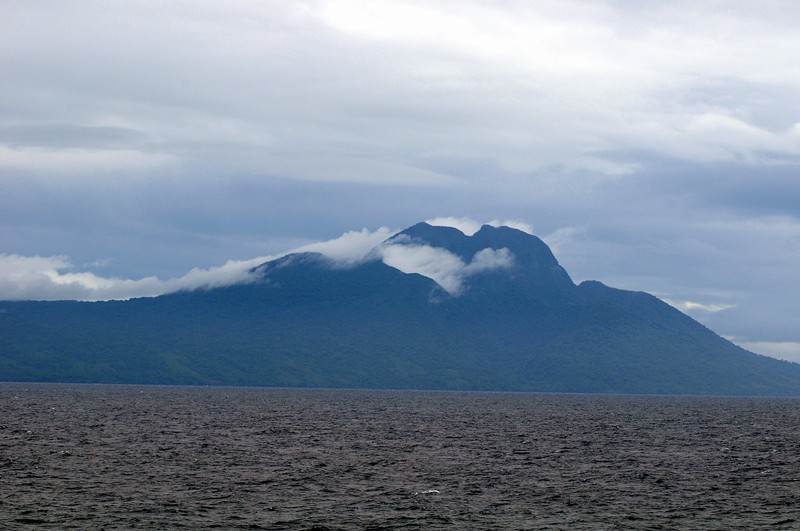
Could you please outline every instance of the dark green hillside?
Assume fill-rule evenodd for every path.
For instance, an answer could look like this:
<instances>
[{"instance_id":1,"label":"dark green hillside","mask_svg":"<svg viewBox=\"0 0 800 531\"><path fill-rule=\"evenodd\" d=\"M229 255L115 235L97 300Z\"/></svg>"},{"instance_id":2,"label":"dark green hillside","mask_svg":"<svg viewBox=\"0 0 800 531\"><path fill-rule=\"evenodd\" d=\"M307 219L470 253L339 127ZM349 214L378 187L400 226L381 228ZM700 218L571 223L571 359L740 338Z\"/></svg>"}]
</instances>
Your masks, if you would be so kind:
<instances>
[{"instance_id":1,"label":"dark green hillside","mask_svg":"<svg viewBox=\"0 0 800 531\"><path fill-rule=\"evenodd\" d=\"M800 365L758 356L740 349L651 295L612 289L594 281L575 286L542 240L513 229L485 227L470 238L454 229L418 224L386 243L423 244L447 248L467 263L482 249L507 249L514 257L513 266L484 271L465 278L463 293L454 298L428 277L401 272L376 260L353 267L342 267L317 254L291 255L258 267L256 283L124 301L98 302L0 302L0 381L94 382L372 388L456 389L581 392L771 395L800 395Z\"/></svg>"}]
</instances>

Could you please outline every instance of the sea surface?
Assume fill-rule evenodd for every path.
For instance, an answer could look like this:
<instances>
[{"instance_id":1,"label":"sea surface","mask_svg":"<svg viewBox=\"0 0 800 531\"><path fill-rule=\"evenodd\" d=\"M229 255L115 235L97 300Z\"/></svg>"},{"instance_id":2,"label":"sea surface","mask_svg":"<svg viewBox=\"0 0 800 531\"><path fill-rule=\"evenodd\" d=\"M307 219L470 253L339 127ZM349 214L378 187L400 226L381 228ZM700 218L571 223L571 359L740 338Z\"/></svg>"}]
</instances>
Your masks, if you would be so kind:
<instances>
[{"instance_id":1,"label":"sea surface","mask_svg":"<svg viewBox=\"0 0 800 531\"><path fill-rule=\"evenodd\" d=\"M25 384L0 384L0 529L171 529L175 528L268 529L800 529L800 399L378 391L299 390L239 388Z\"/></svg>"}]
</instances>

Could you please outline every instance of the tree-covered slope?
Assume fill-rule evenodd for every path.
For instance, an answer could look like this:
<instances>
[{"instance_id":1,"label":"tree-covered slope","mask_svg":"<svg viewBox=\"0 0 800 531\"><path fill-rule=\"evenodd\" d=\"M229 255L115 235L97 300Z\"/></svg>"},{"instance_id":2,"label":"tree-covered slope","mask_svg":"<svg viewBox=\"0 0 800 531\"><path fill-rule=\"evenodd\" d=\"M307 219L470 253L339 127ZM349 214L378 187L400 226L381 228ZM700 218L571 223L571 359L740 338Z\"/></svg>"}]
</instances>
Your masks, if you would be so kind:
<instances>
[{"instance_id":1,"label":"tree-covered slope","mask_svg":"<svg viewBox=\"0 0 800 531\"><path fill-rule=\"evenodd\" d=\"M514 262L464 275L462 289L454 296L427 277L402 272L383 263L376 254L371 260L347 267L316 254L295 254L255 268L257 282L125 301L93 302L0 302L0 380L376 388L507 390L529 391L775 395L800 395L800 365L779 361L742 350L651 295L613 289L592 281L576 286L540 239L508 227L485 227L470 237L454 229L417 224L384 244L444 248L468 265L484 249L503 250Z\"/></svg>"}]
</instances>

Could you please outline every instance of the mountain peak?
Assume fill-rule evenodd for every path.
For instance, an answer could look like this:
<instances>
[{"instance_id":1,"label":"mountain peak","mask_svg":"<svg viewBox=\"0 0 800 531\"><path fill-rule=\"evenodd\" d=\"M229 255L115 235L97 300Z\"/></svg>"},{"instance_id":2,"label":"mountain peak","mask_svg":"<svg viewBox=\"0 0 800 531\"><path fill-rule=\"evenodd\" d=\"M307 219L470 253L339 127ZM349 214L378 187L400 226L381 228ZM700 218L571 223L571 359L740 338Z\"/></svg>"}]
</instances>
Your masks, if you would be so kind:
<instances>
[{"instance_id":1,"label":"mountain peak","mask_svg":"<svg viewBox=\"0 0 800 531\"><path fill-rule=\"evenodd\" d=\"M554 300L572 300L575 296L575 285L545 243L537 237L515 228L485 224L477 232L470 236L455 228L447 226L435 226L421 221L384 242L389 245L424 245L445 250L457 256L467 265L472 264L481 253L487 250L505 252L512 258L512 266L500 268L475 268L480 270L466 278L465 287L472 296L493 297L521 296Z\"/></svg>"},{"instance_id":2,"label":"mountain peak","mask_svg":"<svg viewBox=\"0 0 800 531\"><path fill-rule=\"evenodd\" d=\"M426 222L420 222L398 233L386 242L401 243L405 240L409 240L414 243L443 248L459 256L468 263L476 253L487 248L496 250L504 248L514 251L511 247L523 247L532 245L547 248L546 244L536 237L517 229L505 226L496 226L485 224L471 236L454 227L437 225L432 225Z\"/></svg>"},{"instance_id":3,"label":"mountain peak","mask_svg":"<svg viewBox=\"0 0 800 531\"><path fill-rule=\"evenodd\" d=\"M456 228L447 226L437 226L431 225L425 222L420 222L400 232L387 240L387 243L402 243L410 240L411 242L436 247L444 248L458 255L463 259L470 260L471 256L467 257L458 251L470 237L465 235L463 232Z\"/></svg>"}]
</instances>

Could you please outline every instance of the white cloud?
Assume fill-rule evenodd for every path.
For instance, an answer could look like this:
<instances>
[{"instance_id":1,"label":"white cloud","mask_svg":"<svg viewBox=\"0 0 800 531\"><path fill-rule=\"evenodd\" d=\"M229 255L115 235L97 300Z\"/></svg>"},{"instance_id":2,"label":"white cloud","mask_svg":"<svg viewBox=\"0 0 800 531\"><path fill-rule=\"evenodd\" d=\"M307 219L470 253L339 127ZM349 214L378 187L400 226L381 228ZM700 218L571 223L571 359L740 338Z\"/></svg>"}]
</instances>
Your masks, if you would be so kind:
<instances>
[{"instance_id":1,"label":"white cloud","mask_svg":"<svg viewBox=\"0 0 800 531\"><path fill-rule=\"evenodd\" d=\"M663 301L680 310L683 312L690 312L694 310L699 310L714 313L724 310L737 307L733 304L711 303L702 303L690 301L679 301L668 299L662 299Z\"/></svg>"},{"instance_id":2,"label":"white cloud","mask_svg":"<svg viewBox=\"0 0 800 531\"><path fill-rule=\"evenodd\" d=\"M705 150L701 160L718 160L741 159L750 163L757 163L766 156L777 154L792 156L800 155L800 143L794 138L793 129L772 132L748 122L744 119L723 113L709 112L692 119L685 130L688 141L695 142L700 150Z\"/></svg>"},{"instance_id":3,"label":"white cloud","mask_svg":"<svg viewBox=\"0 0 800 531\"><path fill-rule=\"evenodd\" d=\"M368 8L349 2L327 1L315 15L334 30L390 50L403 62L424 47L426 60L404 63L410 79L428 80L432 87L457 87L455 104L468 104L463 93L488 96L473 102L466 115L486 125L469 152L489 150L497 156L502 167L520 173L556 164L616 175L638 171L640 164L606 158L601 152L642 149L687 160L722 160L745 157L761 150L788 156L797 155L798 147L777 123L759 123L748 111L763 108L765 102L737 92L745 85L790 86L799 82L789 51L800 49L793 26L797 16L778 4L757 13L736 2L725 10L709 3L652 5L639 8L614 3L558 2L496 8L473 2L460 3L458 9L446 2L425 2L413 5L389 0L372 2ZM769 53L777 48L788 53ZM769 69L762 61L769 56ZM491 114L505 119L491 120Z\"/></svg>"},{"instance_id":4,"label":"white cloud","mask_svg":"<svg viewBox=\"0 0 800 531\"><path fill-rule=\"evenodd\" d=\"M347 232L338 238L323 242L312 243L278 255L262 257L246 260L229 260L224 265L207 269L193 268L183 276L161 281L156 277L147 277L135 280L103 277L90 272L77 270L66 256L30 257L15 255L0 254L0 300L105 300L155 296L182 290L205 289L225 286L250 281L249 270L265 262L291 253L308 252L318 252L347 267L364 260L373 249L396 232L382 226L375 231L364 230ZM107 265L108 260L99 260L89 266Z\"/></svg>"},{"instance_id":5,"label":"white cloud","mask_svg":"<svg viewBox=\"0 0 800 531\"><path fill-rule=\"evenodd\" d=\"M323 242L314 243L297 248L293 252L318 252L344 265L352 265L363 260L379 245L397 232L384 227L372 232L365 228L360 231L350 231L335 239Z\"/></svg>"},{"instance_id":6,"label":"white cloud","mask_svg":"<svg viewBox=\"0 0 800 531\"><path fill-rule=\"evenodd\" d=\"M147 277L136 280L102 277L90 272L77 271L65 256L42 257L38 256L30 257L0 254L0 300L106 300L153 296L174 291L217 287L247 281L249 269L270 258L266 257L243 261L229 261L224 265L207 269L194 268L182 277L162 281L155 277Z\"/></svg>"},{"instance_id":7,"label":"white cloud","mask_svg":"<svg viewBox=\"0 0 800 531\"><path fill-rule=\"evenodd\" d=\"M91 149L69 148L59 149L32 147L15 148L0 145L0 168L51 173L55 171L62 173L78 174L82 172L109 172L123 170L128 171L135 170L139 171L165 167L178 159L170 155L162 153L148 153L130 149Z\"/></svg>"},{"instance_id":8,"label":"white cloud","mask_svg":"<svg viewBox=\"0 0 800 531\"><path fill-rule=\"evenodd\" d=\"M407 243L395 243L379 247L377 251L380 255L384 263L406 273L416 273L431 278L452 295L457 295L461 293L465 279L471 275L487 270L512 267L514 260L513 254L506 248L496 250L488 248L482 250L475 254L470 263L466 264L461 258L443 248Z\"/></svg>"},{"instance_id":9,"label":"white cloud","mask_svg":"<svg viewBox=\"0 0 800 531\"><path fill-rule=\"evenodd\" d=\"M384 263L406 273L417 273L433 279L447 291L454 294L460 292L465 263L457 256L444 249L423 245L394 244L383 246L378 250Z\"/></svg>"},{"instance_id":10,"label":"white cloud","mask_svg":"<svg viewBox=\"0 0 800 531\"><path fill-rule=\"evenodd\" d=\"M476 253L469 264L465 266L463 271L466 276L484 271L495 269L503 269L513 266L514 261L514 257L510 250L506 248L496 249L486 248Z\"/></svg>"},{"instance_id":11,"label":"white cloud","mask_svg":"<svg viewBox=\"0 0 800 531\"><path fill-rule=\"evenodd\" d=\"M515 259L508 249L484 249L478 252L468 264L445 249L406 243L381 244L397 232L385 227L381 227L373 232L365 228L360 231L350 231L335 239L305 245L284 253L247 260L230 260L221 266L206 269L194 268L183 276L166 280L150 277L135 280L103 277L87 271L77 271L66 256L38 257L0 254L0 300L104 300L154 296L177 291L221 287L251 280L249 270L265 262L291 253L314 252L321 253L343 267L350 267L368 259L381 259L388 265L407 273L418 273L434 280L450 293L457 294L461 291L464 279L473 274L493 269L511 267ZM104 259L96 264L107 264Z\"/></svg>"}]
</instances>

